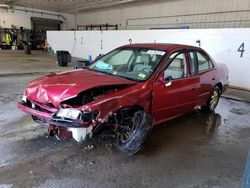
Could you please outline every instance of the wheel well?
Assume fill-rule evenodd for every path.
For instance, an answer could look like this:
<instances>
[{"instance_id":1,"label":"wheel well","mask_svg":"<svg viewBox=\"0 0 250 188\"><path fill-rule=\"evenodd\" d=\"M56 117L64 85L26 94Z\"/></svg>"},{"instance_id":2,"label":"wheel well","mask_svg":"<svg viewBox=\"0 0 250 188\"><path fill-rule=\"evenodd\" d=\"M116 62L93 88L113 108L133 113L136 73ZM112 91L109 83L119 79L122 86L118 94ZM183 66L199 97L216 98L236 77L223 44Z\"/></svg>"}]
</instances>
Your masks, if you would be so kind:
<instances>
[{"instance_id":1,"label":"wheel well","mask_svg":"<svg viewBox=\"0 0 250 188\"><path fill-rule=\"evenodd\" d=\"M139 110L143 110L145 109L140 106L135 105L137 106L132 106L124 107L120 108L117 112L125 111L132 110L130 111Z\"/></svg>"},{"instance_id":2,"label":"wheel well","mask_svg":"<svg viewBox=\"0 0 250 188\"><path fill-rule=\"evenodd\" d=\"M111 121L112 119L114 120L113 118L115 118L115 120L118 120L124 117L122 116L125 115L129 115L133 114L137 111L145 111L145 109L140 106L134 105L136 106L132 106L124 107L120 108L114 115L114 116L111 117Z\"/></svg>"},{"instance_id":3,"label":"wheel well","mask_svg":"<svg viewBox=\"0 0 250 188\"><path fill-rule=\"evenodd\" d=\"M220 94L222 93L223 87L221 82L218 83L214 86L218 86L220 89L221 93Z\"/></svg>"}]
</instances>

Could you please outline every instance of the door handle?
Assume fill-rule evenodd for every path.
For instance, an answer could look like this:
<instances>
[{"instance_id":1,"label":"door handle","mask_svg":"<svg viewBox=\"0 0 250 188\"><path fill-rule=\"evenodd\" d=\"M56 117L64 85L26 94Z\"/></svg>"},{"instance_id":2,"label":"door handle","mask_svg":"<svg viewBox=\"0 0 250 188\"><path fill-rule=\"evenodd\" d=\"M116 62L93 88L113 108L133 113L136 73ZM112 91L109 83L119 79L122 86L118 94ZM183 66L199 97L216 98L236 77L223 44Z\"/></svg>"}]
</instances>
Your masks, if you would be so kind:
<instances>
[{"instance_id":1,"label":"door handle","mask_svg":"<svg viewBox=\"0 0 250 188\"><path fill-rule=\"evenodd\" d=\"M215 79L216 78L212 78L213 82Z\"/></svg>"},{"instance_id":2,"label":"door handle","mask_svg":"<svg viewBox=\"0 0 250 188\"><path fill-rule=\"evenodd\" d=\"M165 83L165 87L170 87L172 85L172 81L168 81L170 82Z\"/></svg>"}]
</instances>

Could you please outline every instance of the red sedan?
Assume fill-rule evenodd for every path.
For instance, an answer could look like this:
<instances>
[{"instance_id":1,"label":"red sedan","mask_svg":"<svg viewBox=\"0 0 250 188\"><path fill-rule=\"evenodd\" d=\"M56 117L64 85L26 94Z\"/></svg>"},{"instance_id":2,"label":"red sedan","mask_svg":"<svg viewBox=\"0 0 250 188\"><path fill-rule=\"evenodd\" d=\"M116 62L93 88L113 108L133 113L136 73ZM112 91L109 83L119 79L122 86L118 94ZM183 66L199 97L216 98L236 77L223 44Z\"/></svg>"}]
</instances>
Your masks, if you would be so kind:
<instances>
[{"instance_id":1,"label":"red sedan","mask_svg":"<svg viewBox=\"0 0 250 188\"><path fill-rule=\"evenodd\" d=\"M228 68L223 64L216 64L210 56L205 51L200 48L185 45L169 44L133 44L120 47L101 57L93 63L85 68L66 72L53 74L39 78L29 83L27 88L24 93L22 102L18 103L18 108L23 111L31 115L36 122L47 125L50 135L55 135L60 138L72 137L79 142L91 137L96 134L106 129L112 130L117 139L117 145L121 150L130 155L136 153L140 148L154 125L157 125L170 119L192 111L198 107L203 111L211 111L215 109L218 103L220 96L228 85Z\"/></svg>"}]
</instances>

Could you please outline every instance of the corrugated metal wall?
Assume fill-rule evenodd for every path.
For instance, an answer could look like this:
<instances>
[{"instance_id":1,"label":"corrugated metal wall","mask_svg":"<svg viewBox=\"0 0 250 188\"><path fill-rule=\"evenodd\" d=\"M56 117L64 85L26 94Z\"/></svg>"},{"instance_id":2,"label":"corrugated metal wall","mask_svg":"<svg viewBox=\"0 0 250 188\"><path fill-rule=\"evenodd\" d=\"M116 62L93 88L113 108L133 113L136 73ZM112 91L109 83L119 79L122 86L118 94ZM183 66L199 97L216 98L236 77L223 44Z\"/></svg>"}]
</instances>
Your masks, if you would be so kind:
<instances>
[{"instance_id":1,"label":"corrugated metal wall","mask_svg":"<svg viewBox=\"0 0 250 188\"><path fill-rule=\"evenodd\" d=\"M169 1L150 3L138 4L131 7L113 7L112 9L98 10L77 15L77 24L99 24L103 23L116 24L120 24L120 29L140 29L183 28L241 28L250 27L250 0L175 0L173 1Z\"/></svg>"},{"instance_id":2,"label":"corrugated metal wall","mask_svg":"<svg viewBox=\"0 0 250 188\"><path fill-rule=\"evenodd\" d=\"M246 27L250 27L250 0L209 0L205 1L201 0L189 0L187 1L180 1L173 3L168 3L170 6L169 11L166 16L145 17L128 19L126 23L126 29L137 29L160 28L174 28L178 27L183 28L231 28Z\"/></svg>"}]
</instances>

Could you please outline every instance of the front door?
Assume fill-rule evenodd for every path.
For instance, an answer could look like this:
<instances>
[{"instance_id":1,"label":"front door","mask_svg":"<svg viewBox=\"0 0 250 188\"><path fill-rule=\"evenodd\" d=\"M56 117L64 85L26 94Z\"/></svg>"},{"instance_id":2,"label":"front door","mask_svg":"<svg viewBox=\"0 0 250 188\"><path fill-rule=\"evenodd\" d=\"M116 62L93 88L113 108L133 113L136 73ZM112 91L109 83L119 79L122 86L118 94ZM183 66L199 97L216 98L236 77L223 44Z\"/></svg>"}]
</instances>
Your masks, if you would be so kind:
<instances>
[{"instance_id":1,"label":"front door","mask_svg":"<svg viewBox=\"0 0 250 188\"><path fill-rule=\"evenodd\" d=\"M174 52L170 57L166 64L168 64L166 68L160 76L160 78L155 83L153 89L153 102L152 106L153 115L155 118L155 124L160 123L166 120L180 115L191 111L195 108L197 100L198 92L200 85L200 80L198 76L193 77L189 74L188 57L185 52Z\"/></svg>"}]
</instances>

